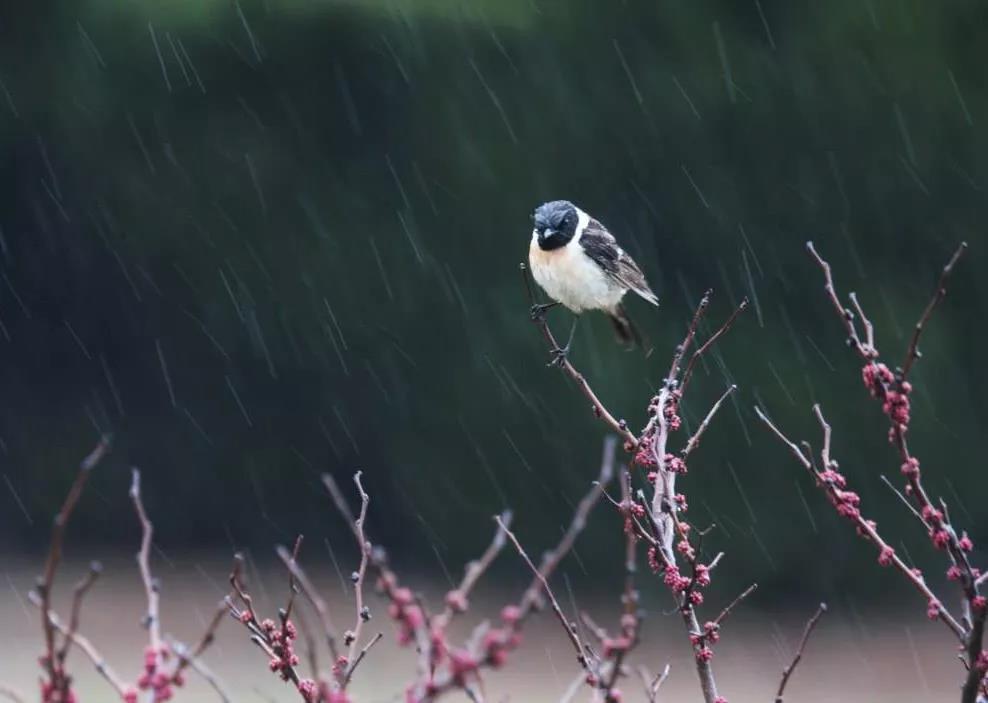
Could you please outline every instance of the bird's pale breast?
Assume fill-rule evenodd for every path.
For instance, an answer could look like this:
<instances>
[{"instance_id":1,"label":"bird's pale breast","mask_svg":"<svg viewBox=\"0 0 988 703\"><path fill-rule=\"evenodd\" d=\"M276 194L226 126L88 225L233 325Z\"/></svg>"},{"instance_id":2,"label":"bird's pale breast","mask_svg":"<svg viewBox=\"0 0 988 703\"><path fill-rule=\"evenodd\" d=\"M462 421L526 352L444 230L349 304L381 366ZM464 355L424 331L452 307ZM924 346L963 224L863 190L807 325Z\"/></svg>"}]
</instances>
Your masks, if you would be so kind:
<instances>
[{"instance_id":1,"label":"bird's pale breast","mask_svg":"<svg viewBox=\"0 0 988 703\"><path fill-rule=\"evenodd\" d=\"M534 235L530 244L529 259L534 278L550 297L577 313L590 309L614 310L627 290L605 272L585 254L577 241L572 241L561 248L549 251L542 250L538 245L537 239Z\"/></svg>"}]
</instances>

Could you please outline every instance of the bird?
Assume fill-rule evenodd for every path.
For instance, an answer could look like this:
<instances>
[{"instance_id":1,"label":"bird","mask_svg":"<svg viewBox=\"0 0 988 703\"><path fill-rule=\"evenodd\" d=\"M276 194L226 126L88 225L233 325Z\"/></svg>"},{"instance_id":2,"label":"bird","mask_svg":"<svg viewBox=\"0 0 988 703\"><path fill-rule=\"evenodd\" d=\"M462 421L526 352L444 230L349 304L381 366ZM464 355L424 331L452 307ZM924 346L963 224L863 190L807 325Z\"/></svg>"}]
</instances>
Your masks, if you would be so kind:
<instances>
[{"instance_id":1,"label":"bird","mask_svg":"<svg viewBox=\"0 0 988 703\"><path fill-rule=\"evenodd\" d=\"M532 214L533 227L529 251L529 263L534 279L554 303L533 306L532 318L540 318L549 308L561 304L577 315L587 310L601 310L609 317L618 340L626 346L642 345L642 338L626 312L622 300L629 290L655 306L659 306L659 299L652 290L639 266L618 244L614 237L603 224L566 199L540 204ZM569 349L570 344L555 353L565 355Z\"/></svg>"}]
</instances>

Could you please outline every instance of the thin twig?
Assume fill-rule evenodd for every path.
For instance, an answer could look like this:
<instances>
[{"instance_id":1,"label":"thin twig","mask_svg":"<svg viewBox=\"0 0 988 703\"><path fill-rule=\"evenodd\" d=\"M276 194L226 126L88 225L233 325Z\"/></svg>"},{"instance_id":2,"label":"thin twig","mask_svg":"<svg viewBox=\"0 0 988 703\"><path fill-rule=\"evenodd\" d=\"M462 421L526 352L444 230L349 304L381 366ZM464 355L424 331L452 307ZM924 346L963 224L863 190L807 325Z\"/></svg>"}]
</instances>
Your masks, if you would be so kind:
<instances>
[{"instance_id":1,"label":"thin twig","mask_svg":"<svg viewBox=\"0 0 988 703\"><path fill-rule=\"evenodd\" d=\"M0 685L0 697L5 697L13 703L25 703L25 700L21 694L12 688L4 685Z\"/></svg>"},{"instance_id":2,"label":"thin twig","mask_svg":"<svg viewBox=\"0 0 988 703\"><path fill-rule=\"evenodd\" d=\"M90 563L88 571L76 585L73 590L73 597L67 634L57 654L59 664L63 666L73 640L73 636L78 630L81 613L81 605L86 594L98 578L102 571L102 565L95 561Z\"/></svg>"},{"instance_id":3,"label":"thin twig","mask_svg":"<svg viewBox=\"0 0 988 703\"><path fill-rule=\"evenodd\" d=\"M668 677L670 672L670 665L666 664L663 671L653 677L644 666L639 667L639 673L642 679L648 703L656 703L659 689Z\"/></svg>"},{"instance_id":4,"label":"thin twig","mask_svg":"<svg viewBox=\"0 0 988 703\"><path fill-rule=\"evenodd\" d=\"M45 643L45 657L44 664L52 684L58 688L63 695L67 694L68 681L58 681L55 674L56 668L55 627L52 622L51 597L56 571L61 559L65 530L93 468L100 462L110 449L110 435L104 435L90 454L81 462L73 483L54 521L48 554L42 576L36 589L40 596L41 617Z\"/></svg>"},{"instance_id":5,"label":"thin twig","mask_svg":"<svg viewBox=\"0 0 988 703\"><path fill-rule=\"evenodd\" d=\"M180 662L186 662L182 665L183 669L187 668L197 673L216 693L223 703L230 703L234 700L227 690L225 685L216 674L181 642L167 635L164 637L171 648L179 658ZM221 614L225 613L225 606Z\"/></svg>"},{"instance_id":6,"label":"thin twig","mask_svg":"<svg viewBox=\"0 0 988 703\"><path fill-rule=\"evenodd\" d=\"M604 443L604 450L600 473L590 492L583 497L578 505L571 523L555 548L545 553L541 561L539 572L544 578L549 578L563 558L570 550L578 535L584 528L590 511L600 499L604 488L613 479L616 447L616 440L612 437L606 437ZM540 601L541 580L536 577L525 591L519 603L521 619L526 618L532 610Z\"/></svg>"},{"instance_id":7,"label":"thin twig","mask_svg":"<svg viewBox=\"0 0 988 703\"><path fill-rule=\"evenodd\" d=\"M680 393L684 394L687 386L692 377L695 366L697 362L719 338L728 332L731 328L740 314L746 310L748 305L748 299L744 297L737 307L716 332L702 345L692 355L683 375L679 388Z\"/></svg>"},{"instance_id":8,"label":"thin twig","mask_svg":"<svg viewBox=\"0 0 988 703\"><path fill-rule=\"evenodd\" d=\"M727 605L715 619L713 623L718 626L730 615L735 607L753 593L758 587L758 583L753 583L740 594L731 602Z\"/></svg>"},{"instance_id":9,"label":"thin twig","mask_svg":"<svg viewBox=\"0 0 988 703\"><path fill-rule=\"evenodd\" d=\"M371 544L366 538L364 529L368 507L370 499L361 482L362 472L358 471L354 476L354 482L357 488L361 501L361 506L355 526L355 532L361 556L359 567L353 582L356 608L356 616L354 628L345 636L349 641L349 647L347 659L350 663L343 683L344 689L352 674L352 670L356 664L356 656L363 624L369 619L369 612L365 609L363 597L363 586L371 550Z\"/></svg>"},{"instance_id":10,"label":"thin twig","mask_svg":"<svg viewBox=\"0 0 988 703\"><path fill-rule=\"evenodd\" d=\"M285 565L292 573L303 595L308 599L320 620L328 646L334 661L339 657L336 642L336 630L331 619L328 607L300 565L292 558L292 554L283 546L279 546L275 548L279 557Z\"/></svg>"},{"instance_id":11,"label":"thin twig","mask_svg":"<svg viewBox=\"0 0 988 703\"><path fill-rule=\"evenodd\" d=\"M784 690L790 678L796 667L801 660L809 638L820 619L827 610L827 603L821 603L815 613L806 624L802 637L793 658L791 662L783 671L782 678L776 694L775 703L783 703L784 699Z\"/></svg>"},{"instance_id":12,"label":"thin twig","mask_svg":"<svg viewBox=\"0 0 988 703\"><path fill-rule=\"evenodd\" d=\"M441 630L447 626L457 612L461 612L462 608L466 606L470 593L477 582L490 566L503 548L506 542L506 536L503 530L498 527L490 544L479 559L469 562L466 566L463 578L458 586L449 593L444 611L434 619L434 626ZM500 516L503 524L510 527L513 517L512 510L505 510ZM454 594L461 607L454 609L452 602Z\"/></svg>"},{"instance_id":13,"label":"thin twig","mask_svg":"<svg viewBox=\"0 0 988 703\"><path fill-rule=\"evenodd\" d=\"M160 597L160 589L157 580L153 578L150 566L150 553L153 535L153 525L147 515L142 501L140 489L140 472L136 468L132 470L132 481L129 493L142 528L141 546L137 556L137 562L146 593L147 609L143 625L148 629L149 637L149 646L152 652L157 666L163 662L163 649L161 645L161 636L159 611Z\"/></svg>"},{"instance_id":14,"label":"thin twig","mask_svg":"<svg viewBox=\"0 0 988 703\"><path fill-rule=\"evenodd\" d=\"M572 364L566 356L559 358L559 366L579 387L581 391L592 404L595 415L603 420L615 432L620 435L629 450L635 449L638 442L637 438L628 428L625 422L614 417L595 393L585 378ZM532 319L539 328L547 342L553 350L560 349L560 345L552 333L544 316L537 316ZM529 278L527 266L522 262L520 268L530 302L533 307L536 303L534 294Z\"/></svg>"},{"instance_id":15,"label":"thin twig","mask_svg":"<svg viewBox=\"0 0 988 703\"><path fill-rule=\"evenodd\" d=\"M522 558L530 568L543 589L550 603L551 608L564 629L576 652L578 661L583 669L589 674L593 673L584 650L584 646L576 630L567 620L557 600L554 595L546 577L543 573L532 561L514 534L503 523L500 516L495 516L495 520L511 541Z\"/></svg>"},{"instance_id":16,"label":"thin twig","mask_svg":"<svg viewBox=\"0 0 988 703\"><path fill-rule=\"evenodd\" d=\"M377 632L360 651L356 656L346 673L344 681L344 686L349 683L352 678L355 671L359 665L364 659L371 648L381 640L383 636L383 632Z\"/></svg>"},{"instance_id":17,"label":"thin twig","mask_svg":"<svg viewBox=\"0 0 988 703\"><path fill-rule=\"evenodd\" d=\"M98 673L114 688L122 699L128 688L121 678L110 667L103 656L87 638L77 632L71 636L75 645L90 659ZM69 635L68 626L62 622L55 612L50 611L48 620L55 631L65 636ZM31 603L40 608L44 608L41 596L35 592L30 592L28 596Z\"/></svg>"},{"instance_id":18,"label":"thin twig","mask_svg":"<svg viewBox=\"0 0 988 703\"><path fill-rule=\"evenodd\" d=\"M873 523L859 514L852 519L860 533L876 546L881 553L891 554L890 561L915 587L926 599L928 603L937 603L938 616L963 644L965 640L965 629L946 609L928 586L923 578L907 565L881 537ZM761 409L757 405L754 409L758 417L780 441L787 445L792 453L803 467L814 476L819 487L829 494L833 493L834 487L828 483L820 481L811 459L807 457L797 445L786 437L777 426L772 423ZM822 414L817 416L822 419Z\"/></svg>"},{"instance_id":19,"label":"thin twig","mask_svg":"<svg viewBox=\"0 0 988 703\"><path fill-rule=\"evenodd\" d=\"M697 429L689 439L681 452L681 457L685 460L693 450L697 447L702 436L709 425L713 417L730 394L736 390L738 386L731 384L713 405Z\"/></svg>"},{"instance_id":20,"label":"thin twig","mask_svg":"<svg viewBox=\"0 0 988 703\"><path fill-rule=\"evenodd\" d=\"M956 264L967 248L967 242L962 242L942 270L933 296L927 305L915 326L913 332L902 367L902 379L906 378L916 360L920 355L918 348L919 340L925 326L933 312L946 295L946 283Z\"/></svg>"}]
</instances>

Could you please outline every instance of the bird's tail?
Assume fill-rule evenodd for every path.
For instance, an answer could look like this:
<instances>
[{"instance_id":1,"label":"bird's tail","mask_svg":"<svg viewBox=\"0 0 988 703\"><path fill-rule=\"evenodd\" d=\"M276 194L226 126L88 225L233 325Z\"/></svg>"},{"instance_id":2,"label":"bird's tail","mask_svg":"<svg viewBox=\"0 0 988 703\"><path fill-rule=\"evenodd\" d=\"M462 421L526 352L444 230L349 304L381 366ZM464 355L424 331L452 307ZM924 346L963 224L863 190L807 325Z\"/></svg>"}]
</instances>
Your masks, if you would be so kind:
<instances>
[{"instance_id":1,"label":"bird's tail","mask_svg":"<svg viewBox=\"0 0 988 703\"><path fill-rule=\"evenodd\" d=\"M645 349L645 344L639 331L629 317L623 305L619 304L608 315L614 328L616 336L620 343L629 348L636 346Z\"/></svg>"}]
</instances>

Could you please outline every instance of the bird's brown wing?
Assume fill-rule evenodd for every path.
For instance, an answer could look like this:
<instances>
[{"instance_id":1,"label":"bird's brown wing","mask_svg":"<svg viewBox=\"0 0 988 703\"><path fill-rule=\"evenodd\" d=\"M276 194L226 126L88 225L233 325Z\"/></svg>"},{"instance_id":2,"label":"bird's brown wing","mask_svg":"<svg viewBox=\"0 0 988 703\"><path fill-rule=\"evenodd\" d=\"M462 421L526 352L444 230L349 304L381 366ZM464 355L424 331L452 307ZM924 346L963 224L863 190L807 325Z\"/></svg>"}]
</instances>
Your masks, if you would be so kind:
<instances>
[{"instance_id":1,"label":"bird's brown wing","mask_svg":"<svg viewBox=\"0 0 988 703\"><path fill-rule=\"evenodd\" d=\"M579 243L588 257L619 283L654 305L658 305L658 299L648 284L642 271L636 263L617 243L615 239L603 225L592 218L579 238Z\"/></svg>"}]
</instances>

